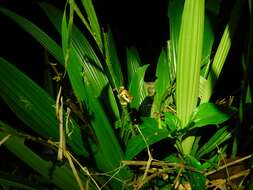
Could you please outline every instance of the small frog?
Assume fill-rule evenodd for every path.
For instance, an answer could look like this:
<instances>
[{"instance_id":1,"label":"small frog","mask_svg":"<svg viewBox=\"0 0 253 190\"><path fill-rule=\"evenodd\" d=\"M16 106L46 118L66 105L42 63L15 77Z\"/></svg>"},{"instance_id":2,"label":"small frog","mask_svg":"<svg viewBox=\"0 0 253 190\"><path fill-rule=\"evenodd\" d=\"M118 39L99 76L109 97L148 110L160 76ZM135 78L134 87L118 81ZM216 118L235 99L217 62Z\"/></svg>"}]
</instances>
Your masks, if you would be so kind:
<instances>
[{"instance_id":1,"label":"small frog","mask_svg":"<svg viewBox=\"0 0 253 190\"><path fill-rule=\"evenodd\" d=\"M119 87L118 92L118 97L122 106L127 106L127 104L131 102L133 98L133 96L131 96L129 92L126 90L124 86L120 86L122 87Z\"/></svg>"}]
</instances>

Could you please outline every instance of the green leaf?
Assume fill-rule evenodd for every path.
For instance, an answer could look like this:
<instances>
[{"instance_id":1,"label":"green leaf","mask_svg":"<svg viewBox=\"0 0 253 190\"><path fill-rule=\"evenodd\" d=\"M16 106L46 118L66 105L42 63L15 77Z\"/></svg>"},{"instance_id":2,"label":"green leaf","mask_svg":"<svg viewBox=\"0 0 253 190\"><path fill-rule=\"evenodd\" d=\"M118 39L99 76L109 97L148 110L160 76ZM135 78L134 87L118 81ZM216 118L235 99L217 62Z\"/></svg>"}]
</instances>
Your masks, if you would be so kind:
<instances>
[{"instance_id":1,"label":"green leaf","mask_svg":"<svg viewBox=\"0 0 253 190\"><path fill-rule=\"evenodd\" d=\"M232 11L232 13L229 22L226 26L221 39L217 50L215 54L213 62L207 80L208 84L206 86L207 96L200 101L204 102L208 102L212 94L214 86L216 82L220 75L221 71L223 67L229 51L231 46L236 27L239 20L242 9L244 2L244 0L237 0Z\"/></svg>"},{"instance_id":2,"label":"green leaf","mask_svg":"<svg viewBox=\"0 0 253 190\"><path fill-rule=\"evenodd\" d=\"M50 96L34 82L29 78L8 62L2 58L0 58L0 96L16 115L21 120L29 127L34 131L40 135L46 138L53 138L54 141L59 138L58 131L58 125L55 114L55 107L54 109L55 102ZM68 141L73 149L79 154L87 156L87 152L82 145L82 141L80 133L80 130L74 122L71 125L73 129L72 140Z\"/></svg>"},{"instance_id":3,"label":"green leaf","mask_svg":"<svg viewBox=\"0 0 253 190\"><path fill-rule=\"evenodd\" d=\"M129 91L130 93L133 97L133 99L130 105L133 108L138 108L142 103L147 96L148 94L146 89L145 88L144 82L144 78L146 70L149 65L145 65L143 66L138 68L131 78L130 84L129 87Z\"/></svg>"},{"instance_id":4,"label":"green leaf","mask_svg":"<svg viewBox=\"0 0 253 190\"><path fill-rule=\"evenodd\" d=\"M177 60L176 79L176 95L177 115L181 121L183 126L186 126L189 120L192 113L196 109L199 93L200 69L201 63L203 42L204 26L204 18L205 0L185 0L183 13L182 15L180 31L178 45ZM194 142L194 137L190 136L182 142L183 154L190 154L193 142Z\"/></svg>"},{"instance_id":5,"label":"green leaf","mask_svg":"<svg viewBox=\"0 0 253 190\"><path fill-rule=\"evenodd\" d=\"M127 49L127 70L128 78L128 82L132 81L132 79L134 75L137 70L137 69L141 67L141 61L138 53L136 49L134 48L129 48L131 49Z\"/></svg>"},{"instance_id":6,"label":"green leaf","mask_svg":"<svg viewBox=\"0 0 253 190\"><path fill-rule=\"evenodd\" d=\"M111 89L109 85L101 63L92 47L88 41L77 28L73 26L72 37L72 47L70 48L73 51L70 55L70 59L68 67L68 71L69 77L76 80L71 82L73 88L78 90L78 95L84 95L85 103L91 115L91 124L97 138L98 146L94 148L95 159L98 167L101 171L107 172L112 171L118 168L123 157L123 153L112 128L110 111L109 113L105 106L108 101L108 96L112 106L108 106L118 118L119 116L118 109ZM46 3L42 3L41 6L58 31L60 31L60 20L62 13L54 7ZM125 168L122 168L116 176L123 180L130 176L130 172ZM107 95L106 100L102 99L104 95ZM120 188L117 183L115 187Z\"/></svg>"},{"instance_id":7,"label":"green leaf","mask_svg":"<svg viewBox=\"0 0 253 190\"><path fill-rule=\"evenodd\" d=\"M190 121L193 125L192 127L194 128L196 127L200 127L213 124L219 124L227 121L230 117L231 116L221 111L215 104L211 103L204 103L200 105L194 112Z\"/></svg>"},{"instance_id":8,"label":"green leaf","mask_svg":"<svg viewBox=\"0 0 253 190\"><path fill-rule=\"evenodd\" d=\"M94 7L92 3L92 0L81 0L83 6L87 15L89 22L92 33L91 34L94 38L97 44L101 51L102 51L103 47L102 38L101 30L99 24Z\"/></svg>"},{"instance_id":9,"label":"green leaf","mask_svg":"<svg viewBox=\"0 0 253 190\"><path fill-rule=\"evenodd\" d=\"M185 159L187 165L196 169L196 171L193 171L187 170L186 175L188 176L191 186L192 189L195 190L205 190L205 183L206 179L203 173L199 173L203 170L203 168L200 162L195 158L189 155L187 155L187 157Z\"/></svg>"},{"instance_id":10,"label":"green leaf","mask_svg":"<svg viewBox=\"0 0 253 190\"><path fill-rule=\"evenodd\" d=\"M156 120L152 118L143 118L143 122L140 126L141 131L147 142L147 144L146 146L145 142L143 138L140 134L131 138L129 141L125 155L124 159L128 160L132 159L138 154L145 149L149 146L163 139L168 138L169 133L170 134L168 130L164 129L160 129L158 128L158 124Z\"/></svg>"},{"instance_id":11,"label":"green leaf","mask_svg":"<svg viewBox=\"0 0 253 190\"><path fill-rule=\"evenodd\" d=\"M177 68L176 98L177 102L177 113L178 117L182 120L182 124L185 125L188 121L191 114L196 107L199 91L200 63L201 65L202 48L204 28L204 0L186 0L184 6L182 18L179 39L178 52L177 59L178 57Z\"/></svg>"},{"instance_id":12,"label":"green leaf","mask_svg":"<svg viewBox=\"0 0 253 190\"><path fill-rule=\"evenodd\" d=\"M184 0L171 0L169 1L168 16L170 20L170 39L172 54L171 52L174 61L176 65L176 56L178 49L178 43L180 31L181 21L184 4Z\"/></svg>"},{"instance_id":13,"label":"green leaf","mask_svg":"<svg viewBox=\"0 0 253 190\"><path fill-rule=\"evenodd\" d=\"M165 112L167 113L164 113L165 119L165 123L169 129L172 133L177 130L179 130L183 127L182 126L181 122L177 116L169 112Z\"/></svg>"},{"instance_id":14,"label":"green leaf","mask_svg":"<svg viewBox=\"0 0 253 190\"><path fill-rule=\"evenodd\" d=\"M86 86L91 86L93 94L93 96L97 97L101 96L102 91L105 89L108 84L108 79L106 78L105 71L100 61L96 52L90 44L84 35L73 25L72 38L72 42L70 58L69 63L67 69L69 77L71 81L72 87L77 97L80 101L84 101L89 105L88 94ZM60 10L53 6L47 3L40 3L41 7L59 33L61 30L61 22L62 14ZM111 88L109 87L108 99L105 101L109 102L111 108L115 117L119 119L119 112L117 104Z\"/></svg>"},{"instance_id":15,"label":"green leaf","mask_svg":"<svg viewBox=\"0 0 253 190\"><path fill-rule=\"evenodd\" d=\"M109 30L107 35L106 33L104 41L105 40L104 44L105 48L106 62L110 72L113 80L114 80L115 86L118 90L121 86L125 86L123 84L123 75L121 70L120 63L117 53L116 48L116 44L115 44L111 30Z\"/></svg>"},{"instance_id":16,"label":"green leaf","mask_svg":"<svg viewBox=\"0 0 253 190\"><path fill-rule=\"evenodd\" d=\"M155 82L155 95L153 105L153 111L151 112L158 112L160 111L160 107L165 95L168 90L169 86L170 86L172 81L170 81L171 76L170 75L169 61L165 50L163 49L160 54L157 66L156 75L157 79Z\"/></svg>"},{"instance_id":17,"label":"green leaf","mask_svg":"<svg viewBox=\"0 0 253 190\"><path fill-rule=\"evenodd\" d=\"M0 11L11 19L27 32L31 35L57 59L60 63L64 63L63 54L62 55L62 50L58 44L53 40L44 32L39 28L31 22L23 17L18 15L15 13L11 11L4 8L0 7Z\"/></svg>"},{"instance_id":18,"label":"green leaf","mask_svg":"<svg viewBox=\"0 0 253 190\"><path fill-rule=\"evenodd\" d=\"M209 139L210 140L206 143L198 150L196 154L196 158L200 158L206 154L210 153L212 150L217 149L220 145L221 144L230 138L231 138L232 134L228 129L228 126L226 126L221 128Z\"/></svg>"},{"instance_id":19,"label":"green leaf","mask_svg":"<svg viewBox=\"0 0 253 190\"><path fill-rule=\"evenodd\" d=\"M89 95L88 99L89 99L91 105L90 110L92 117L91 124L95 133L98 143L98 145L93 149L93 153L96 161L97 167L101 170L105 172L109 172L116 177L122 179L120 180L125 180L131 177L131 173L126 167L122 167L119 169L121 163L120 162L123 158L123 152L117 139L112 128L110 121L110 119L105 111L102 106L103 104L95 97L93 95L92 91L90 91L88 86ZM112 179L113 185L114 183L114 188L119 189L117 188L122 188L122 184L116 180ZM111 171L116 171L114 172Z\"/></svg>"}]
</instances>

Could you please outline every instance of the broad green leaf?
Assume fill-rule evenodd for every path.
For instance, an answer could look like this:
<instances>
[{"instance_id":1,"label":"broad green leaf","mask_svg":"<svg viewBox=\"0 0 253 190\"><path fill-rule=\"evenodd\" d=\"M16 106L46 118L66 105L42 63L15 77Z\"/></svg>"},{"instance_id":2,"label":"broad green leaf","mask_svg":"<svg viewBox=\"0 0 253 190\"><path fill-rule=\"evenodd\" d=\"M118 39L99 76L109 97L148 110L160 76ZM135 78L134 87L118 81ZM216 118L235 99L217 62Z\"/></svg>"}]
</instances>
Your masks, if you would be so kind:
<instances>
[{"instance_id":1,"label":"broad green leaf","mask_svg":"<svg viewBox=\"0 0 253 190\"><path fill-rule=\"evenodd\" d=\"M160 129L158 128L158 124L156 120L152 118L143 118L143 122L140 126L140 129L142 133L146 140L147 144L145 142L143 138L140 134L131 138L129 141L125 155L124 159L129 160L133 159L134 157L149 146L163 139L168 138L169 133L170 134L168 130L164 129Z\"/></svg>"},{"instance_id":2,"label":"broad green leaf","mask_svg":"<svg viewBox=\"0 0 253 190\"><path fill-rule=\"evenodd\" d=\"M208 142L203 145L198 151L196 154L196 158L200 158L204 155L209 153L213 150L220 146L220 144L224 142L230 138L231 138L232 134L231 131L228 130L228 126L227 126L220 128L208 141Z\"/></svg>"},{"instance_id":3,"label":"broad green leaf","mask_svg":"<svg viewBox=\"0 0 253 190\"><path fill-rule=\"evenodd\" d=\"M8 62L2 58L0 58L0 96L4 101L12 110L17 116L21 120L29 127L34 131L40 135L46 138L53 138L54 140L58 139L58 125L55 114L55 107L54 109L55 102L49 95L34 82L29 78ZM87 156L87 151L83 148L81 139L80 130L74 122L72 122L71 126L73 130L72 140L68 141L73 149L77 154L81 154Z\"/></svg>"},{"instance_id":4,"label":"broad green leaf","mask_svg":"<svg viewBox=\"0 0 253 190\"><path fill-rule=\"evenodd\" d=\"M221 111L215 104L211 103L204 103L199 106L198 107L194 112L190 121L193 125L193 128L198 127L200 127L213 124L218 124L222 123L230 118L230 115L227 114Z\"/></svg>"},{"instance_id":5,"label":"broad green leaf","mask_svg":"<svg viewBox=\"0 0 253 190\"><path fill-rule=\"evenodd\" d=\"M1 122L0 121L0 125L2 130L0 130L0 139L4 138L6 135L10 134L11 136L4 144L10 152L11 152L44 177L53 183L57 186L64 190L74 189L78 190L79 188L77 184L71 169L65 164L66 165L60 167L56 166L54 166L54 170L51 175L52 175L50 178L50 171L53 167L53 163L49 161L44 160L36 154L28 147L24 144L25 138L20 136L9 126ZM86 181L85 177L82 174L82 180Z\"/></svg>"},{"instance_id":6,"label":"broad green leaf","mask_svg":"<svg viewBox=\"0 0 253 190\"><path fill-rule=\"evenodd\" d=\"M130 105L133 108L137 108L142 104L144 100L147 96L147 91L145 88L144 82L144 78L146 70L149 65L145 65L143 66L138 68L134 74L133 75L130 82L129 87L129 91L130 93L133 97L133 99Z\"/></svg>"},{"instance_id":7,"label":"broad green leaf","mask_svg":"<svg viewBox=\"0 0 253 190\"><path fill-rule=\"evenodd\" d=\"M202 50L204 27L204 18L205 0L185 0L181 23L178 45L177 59L176 80L176 95L177 115L181 121L183 126L186 126L190 118L191 113L196 109L199 93L200 70L202 54ZM190 136L182 142L182 146L184 154L189 154L191 150L192 145L194 141L194 137Z\"/></svg>"},{"instance_id":8,"label":"broad green leaf","mask_svg":"<svg viewBox=\"0 0 253 190\"><path fill-rule=\"evenodd\" d=\"M167 113L164 113L165 119L165 123L170 131L173 132L176 130L178 130L182 128L182 126L181 122L177 116L169 112L165 112Z\"/></svg>"},{"instance_id":9,"label":"broad green leaf","mask_svg":"<svg viewBox=\"0 0 253 190\"><path fill-rule=\"evenodd\" d=\"M186 173L187 177L188 176L191 186L192 189L195 190L205 190L205 183L206 179L203 173L200 172L204 169L203 168L200 162L195 158L189 155L187 155L186 159L185 157L186 163L187 165L196 169L196 171L187 170Z\"/></svg>"},{"instance_id":10,"label":"broad green leaf","mask_svg":"<svg viewBox=\"0 0 253 190\"><path fill-rule=\"evenodd\" d=\"M31 22L23 17L22 17L11 11L4 8L0 7L0 11L11 19L27 32L31 35L43 46L61 63L64 63L63 54L62 55L62 50L58 44L54 41L44 32L39 28Z\"/></svg>"},{"instance_id":11,"label":"broad green leaf","mask_svg":"<svg viewBox=\"0 0 253 190\"><path fill-rule=\"evenodd\" d=\"M184 6L182 18L179 39L178 52L177 59L178 57L177 68L176 98L177 102L177 114L182 121L183 126L188 122L190 115L196 107L199 91L200 63L201 65L202 48L204 28L204 0L197 0L199 1L191 0L186 0Z\"/></svg>"}]
</instances>

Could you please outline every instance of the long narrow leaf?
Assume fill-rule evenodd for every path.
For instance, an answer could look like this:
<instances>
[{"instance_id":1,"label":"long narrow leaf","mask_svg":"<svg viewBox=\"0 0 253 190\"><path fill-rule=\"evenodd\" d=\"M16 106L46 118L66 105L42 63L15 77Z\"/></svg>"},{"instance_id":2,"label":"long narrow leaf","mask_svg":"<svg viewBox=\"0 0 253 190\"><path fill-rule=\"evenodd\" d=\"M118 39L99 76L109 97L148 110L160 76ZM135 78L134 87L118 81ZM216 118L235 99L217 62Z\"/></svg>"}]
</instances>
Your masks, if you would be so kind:
<instances>
[{"instance_id":1,"label":"long narrow leaf","mask_svg":"<svg viewBox=\"0 0 253 190\"><path fill-rule=\"evenodd\" d=\"M128 82L130 82L131 81L134 74L141 65L141 61L138 53L136 49L132 48L128 49L127 50L127 66Z\"/></svg>"},{"instance_id":2,"label":"long narrow leaf","mask_svg":"<svg viewBox=\"0 0 253 190\"><path fill-rule=\"evenodd\" d=\"M63 63L63 56L62 51L59 45L54 41L44 32L39 28L28 20L23 17L22 17L11 11L4 8L0 7L0 12L1 12L7 16L15 22L22 28L35 38L42 46L46 47L51 54L61 63Z\"/></svg>"},{"instance_id":3,"label":"long narrow leaf","mask_svg":"<svg viewBox=\"0 0 253 190\"><path fill-rule=\"evenodd\" d=\"M0 58L0 96L4 101L21 120L29 127L36 132L42 136L46 138L53 138L54 140L58 139L58 126L57 121L55 115L54 100L42 89L34 82L26 76L16 68L2 58ZM73 133L71 137L73 139L69 142L72 147L78 154L82 154L87 157L87 152L82 145L82 141L80 131L77 126L72 123Z\"/></svg>"},{"instance_id":4,"label":"long narrow leaf","mask_svg":"<svg viewBox=\"0 0 253 190\"><path fill-rule=\"evenodd\" d=\"M160 111L160 107L166 93L166 92L171 84L172 81L170 81L171 76L170 75L170 67L168 57L165 50L162 50L160 55L159 58L156 73L157 80L155 82L155 94L154 101L152 107L152 113L157 112L159 113Z\"/></svg>"},{"instance_id":5,"label":"long narrow leaf","mask_svg":"<svg viewBox=\"0 0 253 190\"><path fill-rule=\"evenodd\" d=\"M210 72L207 80L208 84L206 84L206 91L208 91L204 94L208 94L202 99L202 102L208 102L212 94L214 86L220 74L226 59L231 46L232 41L237 24L240 17L240 13L242 9L244 2L244 0L237 0L234 6L231 17L229 21L229 22L225 28L222 38L220 42L214 58Z\"/></svg>"},{"instance_id":6,"label":"long narrow leaf","mask_svg":"<svg viewBox=\"0 0 253 190\"><path fill-rule=\"evenodd\" d=\"M68 72L69 76L72 81L72 86L75 92L79 99L88 101L87 100L84 86L92 84L93 86L93 92L95 97L99 97L101 95L102 91L108 83L108 79L106 77L104 69L96 53L88 41L82 33L73 25L72 38L72 42L73 46L71 47L72 51L71 55L73 60L69 62L73 62L68 65L68 69L71 69L71 72ZM62 14L60 10L53 6L47 3L41 3L40 5L43 10L59 33L60 33L61 29L61 22ZM119 112L114 95L113 94L112 89L109 89L109 102L114 113L115 117L119 118ZM82 77L84 77L84 82L80 82ZM82 73L79 72L82 70Z\"/></svg>"},{"instance_id":7,"label":"long narrow leaf","mask_svg":"<svg viewBox=\"0 0 253 190\"><path fill-rule=\"evenodd\" d=\"M176 95L177 115L182 121L183 127L187 123L189 119L191 114L197 105L199 90L200 71L202 52L203 37L204 27L204 0L186 0L184 6L182 18L178 46L177 65L176 74L177 72L176 81ZM189 154L194 140L193 136L183 140L183 148L184 154Z\"/></svg>"},{"instance_id":8,"label":"long narrow leaf","mask_svg":"<svg viewBox=\"0 0 253 190\"><path fill-rule=\"evenodd\" d=\"M177 113L178 117L182 120L183 125L186 124L192 112L196 108L199 89L200 65L201 64L202 48L203 37L204 27L204 0L193 1L195 0L186 0L183 13L179 39L178 57L177 70L177 85L176 89L177 107Z\"/></svg>"},{"instance_id":9,"label":"long narrow leaf","mask_svg":"<svg viewBox=\"0 0 253 190\"><path fill-rule=\"evenodd\" d=\"M131 101L130 105L132 108L137 108L142 104L144 100L147 96L147 91L145 88L144 82L144 78L146 70L149 65L144 65L136 70L136 71L133 75L129 85L129 91L133 98L132 103Z\"/></svg>"},{"instance_id":10,"label":"long narrow leaf","mask_svg":"<svg viewBox=\"0 0 253 190\"><path fill-rule=\"evenodd\" d=\"M232 134L231 133L228 129L228 126L225 126L220 129L210 138L208 142L201 147L198 151L196 155L197 158L201 158L204 155L210 153L210 152L218 147L219 147L219 145L230 138L231 138Z\"/></svg>"},{"instance_id":11,"label":"long narrow leaf","mask_svg":"<svg viewBox=\"0 0 253 190\"><path fill-rule=\"evenodd\" d=\"M92 29L92 34L98 45L101 51L103 48L102 37L101 30L99 24L94 7L92 3L92 0L81 0L83 6L87 14L90 25L91 31Z\"/></svg>"}]
</instances>

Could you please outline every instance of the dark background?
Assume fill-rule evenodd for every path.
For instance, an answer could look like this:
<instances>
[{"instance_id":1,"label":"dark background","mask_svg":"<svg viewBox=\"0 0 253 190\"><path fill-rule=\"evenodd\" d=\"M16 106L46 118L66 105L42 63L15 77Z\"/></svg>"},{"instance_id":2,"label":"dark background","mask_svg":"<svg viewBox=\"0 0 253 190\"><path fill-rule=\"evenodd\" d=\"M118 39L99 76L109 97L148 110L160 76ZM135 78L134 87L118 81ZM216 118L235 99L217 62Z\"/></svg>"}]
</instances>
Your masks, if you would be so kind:
<instances>
[{"instance_id":1,"label":"dark background","mask_svg":"<svg viewBox=\"0 0 253 190\"><path fill-rule=\"evenodd\" d=\"M169 37L169 22L167 18L167 12L168 4L166 0L156 2L141 0L137 1L133 0L124 1L102 0L94 0L95 6L101 24L105 29L109 25L112 30L118 48L119 54L123 64L126 60L125 54L127 47L136 47L140 55L143 64L150 64L147 80L155 80L155 68L161 48L166 45L166 41ZM44 50L33 38L13 22L3 15L0 15L1 29L1 33L0 37L1 45L1 52L0 56L15 64L23 71L33 78L39 85L42 81L42 72L40 72L43 67ZM36 24L56 40L60 45L60 40L59 36L54 29L45 15L40 9L37 3L43 1L38 1L32 0L28 1L8 0L0 0L0 5L13 11L27 18ZM64 6L64 1L47 1L62 9Z\"/></svg>"}]
</instances>

